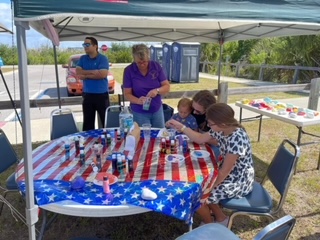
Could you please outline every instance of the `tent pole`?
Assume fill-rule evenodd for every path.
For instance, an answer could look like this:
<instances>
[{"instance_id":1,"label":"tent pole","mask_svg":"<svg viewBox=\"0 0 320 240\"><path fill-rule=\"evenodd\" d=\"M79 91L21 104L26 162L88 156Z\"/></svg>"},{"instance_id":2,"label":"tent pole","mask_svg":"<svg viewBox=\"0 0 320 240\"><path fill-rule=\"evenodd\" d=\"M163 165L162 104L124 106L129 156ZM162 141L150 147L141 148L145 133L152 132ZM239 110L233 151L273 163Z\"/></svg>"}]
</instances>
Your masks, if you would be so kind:
<instances>
[{"instance_id":1,"label":"tent pole","mask_svg":"<svg viewBox=\"0 0 320 240\"><path fill-rule=\"evenodd\" d=\"M26 29L29 29L29 25L28 22L15 21L16 28L17 34L17 41L18 55L19 63L18 61L19 72L20 96L21 102L22 124L23 143L24 157L24 165L26 192L26 218L30 240L36 240L35 224L38 220L38 206L34 204L34 197L33 174L32 147L31 134L30 106L29 99L28 77L27 68L27 57L26 34Z\"/></svg>"},{"instance_id":2,"label":"tent pole","mask_svg":"<svg viewBox=\"0 0 320 240\"><path fill-rule=\"evenodd\" d=\"M21 127L22 127L22 123L18 112L17 109L15 102L12 97L9 89L5 80L1 67L0 68L0 74L2 78L4 84L7 92L10 99L10 101L12 105L12 106L15 111L16 116L19 122Z\"/></svg>"},{"instance_id":3,"label":"tent pole","mask_svg":"<svg viewBox=\"0 0 320 240\"><path fill-rule=\"evenodd\" d=\"M222 55L223 51L224 37L224 33L222 29L220 30L219 43L219 56L218 73L218 101L220 98L220 82L221 75Z\"/></svg>"},{"instance_id":4,"label":"tent pole","mask_svg":"<svg viewBox=\"0 0 320 240\"><path fill-rule=\"evenodd\" d=\"M222 44L219 44L219 51L220 49L219 53L219 57L218 72L218 89L220 89L220 84L221 70L222 66L221 68L222 62Z\"/></svg>"},{"instance_id":5,"label":"tent pole","mask_svg":"<svg viewBox=\"0 0 320 240\"><path fill-rule=\"evenodd\" d=\"M56 47L53 43L54 58L55 64L56 80L57 92L58 100L58 104L60 110L61 108L61 98L60 93L59 78L58 69L57 67L58 63L57 58Z\"/></svg>"}]
</instances>

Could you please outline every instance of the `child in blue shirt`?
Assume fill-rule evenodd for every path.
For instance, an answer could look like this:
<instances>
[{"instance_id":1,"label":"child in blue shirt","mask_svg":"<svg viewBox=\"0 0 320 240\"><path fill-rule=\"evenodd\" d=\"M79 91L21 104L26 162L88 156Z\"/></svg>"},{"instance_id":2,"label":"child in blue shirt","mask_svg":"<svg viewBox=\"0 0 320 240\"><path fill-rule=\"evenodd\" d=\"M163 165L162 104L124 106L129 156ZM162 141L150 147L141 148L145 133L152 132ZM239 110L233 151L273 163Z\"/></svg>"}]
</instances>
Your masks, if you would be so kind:
<instances>
[{"instance_id":1,"label":"child in blue shirt","mask_svg":"<svg viewBox=\"0 0 320 240\"><path fill-rule=\"evenodd\" d=\"M192 100L187 98L183 98L179 100L177 107L178 109L178 113L175 113L171 118L180 122L187 127L188 127L193 130L198 131L198 127L197 122L194 116L191 114L193 110L192 105Z\"/></svg>"}]
</instances>

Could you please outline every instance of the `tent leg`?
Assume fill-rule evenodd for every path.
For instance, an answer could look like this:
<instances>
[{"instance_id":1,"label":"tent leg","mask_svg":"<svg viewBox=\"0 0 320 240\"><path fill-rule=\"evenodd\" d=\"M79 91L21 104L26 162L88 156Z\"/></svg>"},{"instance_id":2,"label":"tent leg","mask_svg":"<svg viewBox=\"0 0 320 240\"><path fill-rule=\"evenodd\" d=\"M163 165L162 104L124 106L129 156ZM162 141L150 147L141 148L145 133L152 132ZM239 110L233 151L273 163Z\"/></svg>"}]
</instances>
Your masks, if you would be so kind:
<instances>
[{"instance_id":1,"label":"tent leg","mask_svg":"<svg viewBox=\"0 0 320 240\"><path fill-rule=\"evenodd\" d=\"M35 224L38 220L38 206L34 202L33 170L32 156L31 125L30 113L29 90L28 82L27 63L27 56L26 33L26 29L29 29L29 26L27 22L15 21L17 35L17 44L18 54L19 64L18 62L19 72L20 96L21 102L22 126L23 145L24 159L25 178L26 192L26 220L28 228L29 240L36 240Z\"/></svg>"},{"instance_id":2,"label":"tent leg","mask_svg":"<svg viewBox=\"0 0 320 240\"><path fill-rule=\"evenodd\" d=\"M58 69L57 67L58 63L57 58L56 47L53 43L54 57L55 64L56 80L57 92L58 100L58 104L60 110L61 108L61 98L60 93L59 78Z\"/></svg>"},{"instance_id":3,"label":"tent leg","mask_svg":"<svg viewBox=\"0 0 320 240\"><path fill-rule=\"evenodd\" d=\"M22 123L18 112L17 113L17 109L14 101L13 100L10 92L4 77L3 73L1 69L1 66L0 69L0 74L3 80L3 82L4 84L10 99L13 109L15 110L16 116L19 122L21 127L22 127Z\"/></svg>"},{"instance_id":4,"label":"tent leg","mask_svg":"<svg viewBox=\"0 0 320 240\"><path fill-rule=\"evenodd\" d=\"M45 232L47 230L57 217L59 215L56 213L55 212L51 218L50 218L48 222L47 223L48 216L48 212L46 210L42 209L43 216L41 228L38 238L38 240L42 240Z\"/></svg>"}]
</instances>

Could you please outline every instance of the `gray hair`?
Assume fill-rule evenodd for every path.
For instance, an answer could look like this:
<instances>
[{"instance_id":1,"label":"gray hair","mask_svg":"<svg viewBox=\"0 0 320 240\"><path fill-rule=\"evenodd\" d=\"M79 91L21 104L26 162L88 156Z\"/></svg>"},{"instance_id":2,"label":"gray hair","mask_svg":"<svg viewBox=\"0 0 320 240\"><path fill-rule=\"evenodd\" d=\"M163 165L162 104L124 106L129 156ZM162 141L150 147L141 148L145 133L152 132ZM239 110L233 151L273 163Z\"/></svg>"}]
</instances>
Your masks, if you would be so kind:
<instances>
[{"instance_id":1,"label":"gray hair","mask_svg":"<svg viewBox=\"0 0 320 240\"><path fill-rule=\"evenodd\" d=\"M148 47L144 44L137 44L132 46L132 51L133 57L136 57L140 59L148 59L149 61L150 57L150 52Z\"/></svg>"}]
</instances>

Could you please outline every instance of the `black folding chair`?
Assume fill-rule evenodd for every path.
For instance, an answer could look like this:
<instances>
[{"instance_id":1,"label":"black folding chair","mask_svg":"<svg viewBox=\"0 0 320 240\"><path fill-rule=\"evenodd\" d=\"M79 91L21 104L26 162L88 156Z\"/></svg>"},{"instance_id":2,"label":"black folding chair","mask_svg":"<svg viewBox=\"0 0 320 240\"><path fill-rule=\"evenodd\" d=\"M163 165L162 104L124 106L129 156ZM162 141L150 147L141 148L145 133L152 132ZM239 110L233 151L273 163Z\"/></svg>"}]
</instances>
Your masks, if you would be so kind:
<instances>
[{"instance_id":1,"label":"black folding chair","mask_svg":"<svg viewBox=\"0 0 320 240\"><path fill-rule=\"evenodd\" d=\"M61 108L63 109L56 109L51 112L51 134L50 136L51 140L64 136L75 133L79 132L76 120L71 109L65 108Z\"/></svg>"},{"instance_id":2,"label":"black folding chair","mask_svg":"<svg viewBox=\"0 0 320 240\"><path fill-rule=\"evenodd\" d=\"M18 163L18 158L15 151L12 146L3 130L1 128L0 131L0 174L2 174L7 171L10 167ZM3 208L4 202L5 200L6 202L6 197L8 193L12 192L16 192L19 191L18 186L15 180L15 172L13 172L6 180L5 185L0 184L1 196L3 197L3 201L0 200L0 216Z\"/></svg>"},{"instance_id":3,"label":"black folding chair","mask_svg":"<svg viewBox=\"0 0 320 240\"><path fill-rule=\"evenodd\" d=\"M274 220L275 216L283 206L296 166L300 153L300 147L291 141L286 139L282 141L269 166L266 174L261 183L255 182L251 193L239 199L225 199L220 202L221 206L232 211L232 212L229 218L228 228L231 228L234 217L238 215L249 215L268 216ZM271 183L273 188L278 192L279 198L275 206L274 207L272 197L263 185L268 179Z\"/></svg>"}]
</instances>

